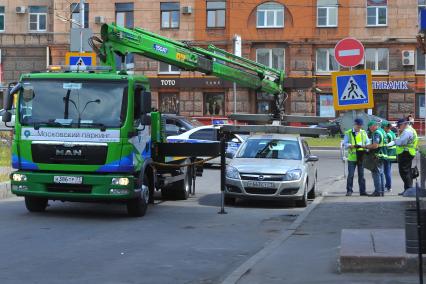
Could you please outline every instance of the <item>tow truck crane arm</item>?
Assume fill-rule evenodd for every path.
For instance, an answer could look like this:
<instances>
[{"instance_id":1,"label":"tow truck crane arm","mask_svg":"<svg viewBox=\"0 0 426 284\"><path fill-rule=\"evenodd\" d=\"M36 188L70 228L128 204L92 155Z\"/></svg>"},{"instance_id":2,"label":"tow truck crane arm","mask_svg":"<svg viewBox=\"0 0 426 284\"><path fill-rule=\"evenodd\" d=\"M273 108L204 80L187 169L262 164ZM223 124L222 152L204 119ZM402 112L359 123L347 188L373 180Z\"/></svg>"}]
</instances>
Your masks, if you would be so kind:
<instances>
[{"instance_id":1,"label":"tow truck crane arm","mask_svg":"<svg viewBox=\"0 0 426 284\"><path fill-rule=\"evenodd\" d=\"M116 57L121 58L121 63L125 63L125 56L131 53L140 55L179 67L180 69L188 71L196 71L234 82L241 86L276 95L276 97L283 93L284 72L281 70L273 69L248 59L237 56L211 45L206 49L193 46L187 43L173 40L145 30L140 28L129 29L115 24L104 24L101 28L101 39L96 38L92 38L92 46L97 53L103 65L111 66L114 72L117 66ZM95 42L102 44L98 47Z\"/></svg>"}]
</instances>

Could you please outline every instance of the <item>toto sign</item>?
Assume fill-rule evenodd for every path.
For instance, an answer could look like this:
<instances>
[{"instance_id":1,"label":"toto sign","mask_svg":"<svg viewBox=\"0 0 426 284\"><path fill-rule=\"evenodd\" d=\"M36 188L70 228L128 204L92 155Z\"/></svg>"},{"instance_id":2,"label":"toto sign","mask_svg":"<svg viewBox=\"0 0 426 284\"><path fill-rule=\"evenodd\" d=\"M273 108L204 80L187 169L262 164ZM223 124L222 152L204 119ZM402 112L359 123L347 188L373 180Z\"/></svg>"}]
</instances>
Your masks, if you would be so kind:
<instances>
[{"instance_id":1,"label":"toto sign","mask_svg":"<svg viewBox=\"0 0 426 284\"><path fill-rule=\"evenodd\" d=\"M361 63L364 57L364 47L361 42L356 39L352 38L345 38L337 43L334 50L336 60L341 66L346 67L354 67Z\"/></svg>"}]
</instances>

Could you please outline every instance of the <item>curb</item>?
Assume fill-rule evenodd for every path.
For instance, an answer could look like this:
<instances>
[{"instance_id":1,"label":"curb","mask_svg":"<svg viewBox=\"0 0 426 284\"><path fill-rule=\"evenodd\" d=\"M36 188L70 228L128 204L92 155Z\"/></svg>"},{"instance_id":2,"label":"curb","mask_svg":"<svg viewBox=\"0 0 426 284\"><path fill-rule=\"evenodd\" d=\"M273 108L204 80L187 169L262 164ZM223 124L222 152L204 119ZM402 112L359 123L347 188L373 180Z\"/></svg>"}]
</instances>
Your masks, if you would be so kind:
<instances>
[{"instance_id":1,"label":"curb","mask_svg":"<svg viewBox=\"0 0 426 284\"><path fill-rule=\"evenodd\" d=\"M5 199L12 197L13 197L13 194L11 192L10 182L3 182L1 183L0 184L0 200Z\"/></svg>"},{"instance_id":2,"label":"curb","mask_svg":"<svg viewBox=\"0 0 426 284\"><path fill-rule=\"evenodd\" d=\"M306 218L316 207L316 206L322 202L323 198L324 197L320 196L313 201L297 218L289 227L283 230L280 236L275 239L271 241L263 248L252 256L238 267L225 278L220 284L235 284L247 273L260 261L275 251L281 245L288 239L291 237L296 230Z\"/></svg>"}]
</instances>

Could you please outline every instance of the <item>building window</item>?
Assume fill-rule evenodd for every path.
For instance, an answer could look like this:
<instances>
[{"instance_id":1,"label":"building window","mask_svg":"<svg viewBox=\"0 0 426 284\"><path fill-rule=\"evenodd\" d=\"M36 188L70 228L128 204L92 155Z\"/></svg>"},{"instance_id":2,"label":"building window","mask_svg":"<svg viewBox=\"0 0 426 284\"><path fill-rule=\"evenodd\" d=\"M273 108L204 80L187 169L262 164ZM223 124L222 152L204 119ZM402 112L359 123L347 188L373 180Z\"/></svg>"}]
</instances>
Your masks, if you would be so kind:
<instances>
[{"instance_id":1,"label":"building window","mask_svg":"<svg viewBox=\"0 0 426 284\"><path fill-rule=\"evenodd\" d=\"M164 29L173 28L179 28L180 14L180 10L179 3L175 2L167 2L163 3L160 3L161 15L161 28L166 28Z\"/></svg>"},{"instance_id":2,"label":"building window","mask_svg":"<svg viewBox=\"0 0 426 284\"><path fill-rule=\"evenodd\" d=\"M266 48L258 48L260 49L256 49L256 61L271 68L284 70L285 64L284 65L285 59L285 52L284 48L274 48L270 49Z\"/></svg>"},{"instance_id":3,"label":"building window","mask_svg":"<svg viewBox=\"0 0 426 284\"><path fill-rule=\"evenodd\" d=\"M173 65L168 64L163 62L159 62L159 74L178 74L180 73L180 69L177 67Z\"/></svg>"},{"instance_id":4,"label":"building window","mask_svg":"<svg viewBox=\"0 0 426 284\"><path fill-rule=\"evenodd\" d=\"M257 113L260 114L267 114L274 113L276 109L275 101L275 97L273 94L265 93L258 93L256 94L257 106Z\"/></svg>"},{"instance_id":5,"label":"building window","mask_svg":"<svg viewBox=\"0 0 426 284\"><path fill-rule=\"evenodd\" d=\"M374 93L374 101L375 101L373 110L373 114L382 118L388 119L388 94L386 93Z\"/></svg>"},{"instance_id":6,"label":"building window","mask_svg":"<svg viewBox=\"0 0 426 284\"><path fill-rule=\"evenodd\" d=\"M422 50L418 49L416 51L416 73L420 73L424 74L425 72L425 55L424 55Z\"/></svg>"},{"instance_id":7,"label":"building window","mask_svg":"<svg viewBox=\"0 0 426 284\"><path fill-rule=\"evenodd\" d=\"M132 3L116 3L115 6L116 24L127 28L133 28L134 26L134 4Z\"/></svg>"},{"instance_id":8,"label":"building window","mask_svg":"<svg viewBox=\"0 0 426 284\"><path fill-rule=\"evenodd\" d=\"M339 65L336 60L334 54L334 49L332 48L319 48L321 49L317 49L316 56L316 72L319 73L328 73L334 71L338 71L339 69Z\"/></svg>"},{"instance_id":9,"label":"building window","mask_svg":"<svg viewBox=\"0 0 426 284\"><path fill-rule=\"evenodd\" d=\"M221 28L225 27L226 1L214 0L207 0L207 27L210 28Z\"/></svg>"},{"instance_id":10,"label":"building window","mask_svg":"<svg viewBox=\"0 0 426 284\"><path fill-rule=\"evenodd\" d=\"M425 96L423 93L420 93L416 94L416 103L415 107L416 115L417 118L425 118L425 111L426 113L425 106Z\"/></svg>"},{"instance_id":11,"label":"building window","mask_svg":"<svg viewBox=\"0 0 426 284\"><path fill-rule=\"evenodd\" d=\"M331 94L319 94L317 97L316 115L322 117L334 117L336 116L334 108L333 95Z\"/></svg>"},{"instance_id":12,"label":"building window","mask_svg":"<svg viewBox=\"0 0 426 284\"><path fill-rule=\"evenodd\" d=\"M223 93L205 93L204 96L204 109L203 111L204 115L217 116L224 116L225 114L225 94Z\"/></svg>"},{"instance_id":13,"label":"building window","mask_svg":"<svg viewBox=\"0 0 426 284\"><path fill-rule=\"evenodd\" d=\"M389 52L387 48L367 48L365 51L365 69L371 69L373 73L388 73L389 59Z\"/></svg>"},{"instance_id":14,"label":"building window","mask_svg":"<svg viewBox=\"0 0 426 284\"><path fill-rule=\"evenodd\" d=\"M175 114L179 114L179 95L176 93L160 93L159 96L159 108L162 113Z\"/></svg>"},{"instance_id":15,"label":"building window","mask_svg":"<svg viewBox=\"0 0 426 284\"><path fill-rule=\"evenodd\" d=\"M426 9L426 0L418 0L418 13L420 13L420 10L425 9Z\"/></svg>"},{"instance_id":16,"label":"building window","mask_svg":"<svg viewBox=\"0 0 426 284\"><path fill-rule=\"evenodd\" d=\"M386 26L387 24L387 0L367 0L367 26Z\"/></svg>"},{"instance_id":17,"label":"building window","mask_svg":"<svg viewBox=\"0 0 426 284\"><path fill-rule=\"evenodd\" d=\"M71 24L71 28L81 28L80 21L81 23L80 12L80 7L78 3L74 3L70 5L71 13L71 17L72 21ZM84 28L89 28L89 5L90 4L86 3L84 5Z\"/></svg>"},{"instance_id":18,"label":"building window","mask_svg":"<svg viewBox=\"0 0 426 284\"><path fill-rule=\"evenodd\" d=\"M282 4L271 2L266 3L262 4L257 7L257 28L280 28L284 27L284 7Z\"/></svg>"},{"instance_id":19,"label":"building window","mask_svg":"<svg viewBox=\"0 0 426 284\"><path fill-rule=\"evenodd\" d=\"M320 27L337 27L338 19L338 5L337 0L318 0L317 3L317 26Z\"/></svg>"},{"instance_id":20,"label":"building window","mask_svg":"<svg viewBox=\"0 0 426 284\"><path fill-rule=\"evenodd\" d=\"M35 32L43 32L47 30L47 6L29 6L29 30Z\"/></svg>"},{"instance_id":21,"label":"building window","mask_svg":"<svg viewBox=\"0 0 426 284\"><path fill-rule=\"evenodd\" d=\"M4 6L0 6L0 32L6 31L5 30L5 8Z\"/></svg>"}]
</instances>

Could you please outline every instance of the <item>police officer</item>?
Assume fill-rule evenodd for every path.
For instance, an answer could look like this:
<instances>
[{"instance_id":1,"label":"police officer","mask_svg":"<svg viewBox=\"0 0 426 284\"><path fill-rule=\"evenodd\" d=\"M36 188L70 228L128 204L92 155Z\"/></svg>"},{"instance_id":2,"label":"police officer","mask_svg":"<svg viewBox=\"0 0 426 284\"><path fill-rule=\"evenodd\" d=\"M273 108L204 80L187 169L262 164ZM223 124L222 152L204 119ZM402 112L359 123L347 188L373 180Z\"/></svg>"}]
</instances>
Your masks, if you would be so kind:
<instances>
[{"instance_id":1,"label":"police officer","mask_svg":"<svg viewBox=\"0 0 426 284\"><path fill-rule=\"evenodd\" d=\"M413 185L413 181L411 169L412 167L412 161L416 155L416 151L418 142L418 137L416 132L413 127L411 127L406 119L400 119L397 124L399 129L400 137L396 138L394 142L389 143L388 146L396 145L396 152L399 171L401 178L404 183L404 192L398 194L402 195L409 187L410 189Z\"/></svg>"},{"instance_id":2,"label":"police officer","mask_svg":"<svg viewBox=\"0 0 426 284\"><path fill-rule=\"evenodd\" d=\"M392 163L396 162L396 146L394 145L392 146L387 146L387 158L384 162L384 167L385 185L385 189L388 193L392 191L392 171L391 169ZM387 121L383 121L382 124L382 128L385 132L385 143L388 144L395 140L396 136L395 134L391 129L391 123Z\"/></svg>"},{"instance_id":3,"label":"police officer","mask_svg":"<svg viewBox=\"0 0 426 284\"><path fill-rule=\"evenodd\" d=\"M344 145L348 150L348 168L347 185L346 187L347 191L346 196L351 196L353 193L353 180L356 167L358 171L358 182L360 193L363 196L367 195L366 192L366 187L364 175L363 159L363 155L365 151L364 145L368 144L368 139L367 134L362 128L364 123L362 119L358 118L354 120L354 127L350 129L345 132L344 141Z\"/></svg>"},{"instance_id":4,"label":"police officer","mask_svg":"<svg viewBox=\"0 0 426 284\"><path fill-rule=\"evenodd\" d=\"M378 122L374 121L370 121L368 124L368 127L372 134L371 143L365 147L365 148L370 150L378 159L377 163L375 167L372 171L373 181L374 181L374 185L375 191L369 196L384 196L384 185L385 181L384 172L384 162L387 158L386 151L385 137L384 132L379 126Z\"/></svg>"}]
</instances>

